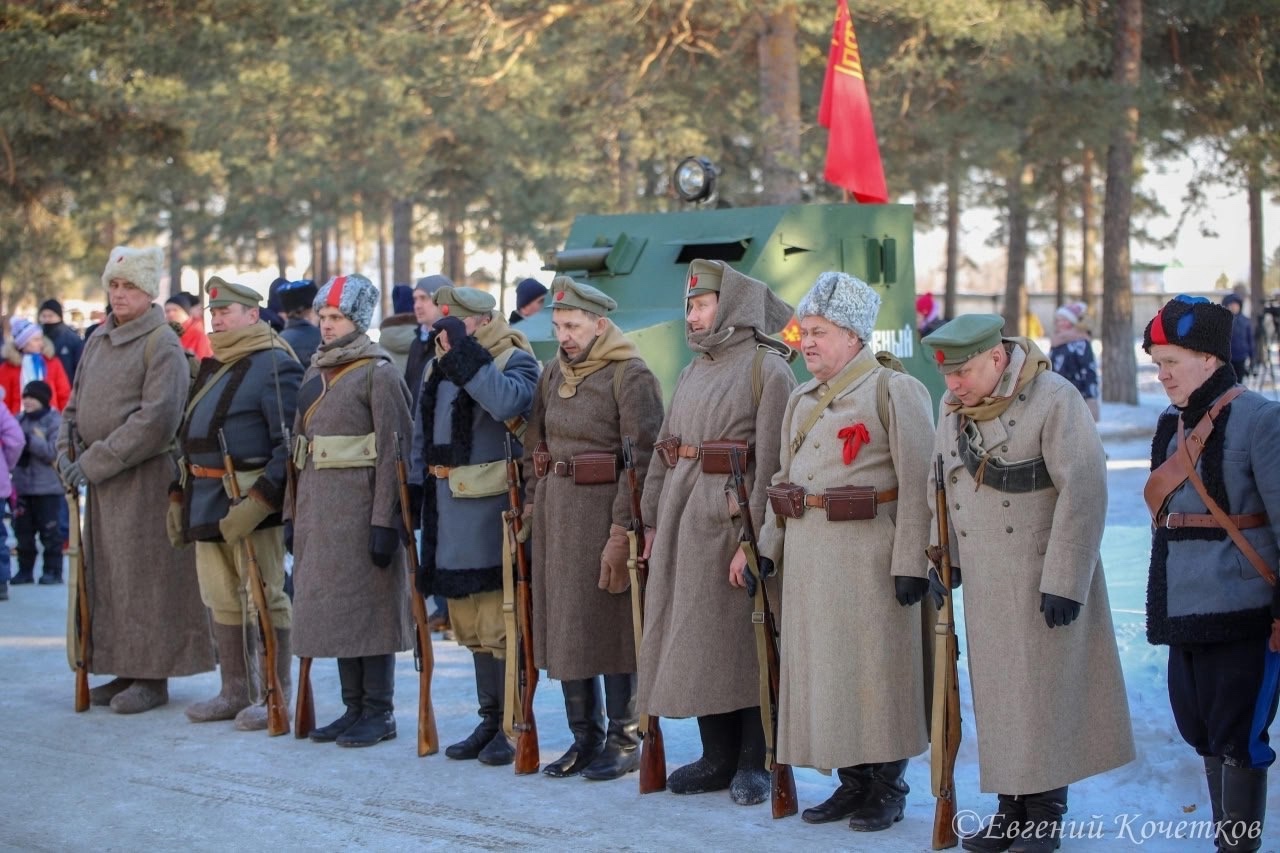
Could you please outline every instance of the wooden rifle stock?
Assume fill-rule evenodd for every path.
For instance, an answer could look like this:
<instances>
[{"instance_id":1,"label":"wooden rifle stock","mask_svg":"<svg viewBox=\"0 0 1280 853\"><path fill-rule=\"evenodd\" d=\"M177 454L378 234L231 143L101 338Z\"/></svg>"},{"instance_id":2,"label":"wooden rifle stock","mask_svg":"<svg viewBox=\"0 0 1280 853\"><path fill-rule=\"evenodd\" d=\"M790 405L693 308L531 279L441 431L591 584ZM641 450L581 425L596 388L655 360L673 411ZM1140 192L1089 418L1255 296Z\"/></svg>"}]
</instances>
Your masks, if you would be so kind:
<instances>
[{"instance_id":1,"label":"wooden rifle stock","mask_svg":"<svg viewBox=\"0 0 1280 853\"><path fill-rule=\"evenodd\" d=\"M532 629L532 607L530 571L525 546L519 539L523 525L523 503L520 491L520 472L514 457L510 433L506 437L506 463L509 509L504 515L508 526L510 539L508 547L513 548L516 573L516 618L518 646L517 693L520 705L520 717L513 726L517 733L514 772L518 775L537 773L540 763L539 747L533 705L538 679L538 670L535 662Z\"/></svg>"},{"instance_id":2,"label":"wooden rifle stock","mask_svg":"<svg viewBox=\"0 0 1280 853\"><path fill-rule=\"evenodd\" d=\"M245 550L248 573L247 581L258 617L259 659L267 710L268 736L286 735L290 729L287 710L276 664L277 649L276 638L268 607L266 586L263 580L250 533L241 540ZM234 465L223 430L219 428L218 435L226 477L234 506L242 497Z\"/></svg>"},{"instance_id":3,"label":"wooden rifle stock","mask_svg":"<svg viewBox=\"0 0 1280 853\"><path fill-rule=\"evenodd\" d=\"M409 591L412 613L415 624L415 668L419 674L419 694L417 744L417 753L420 758L438 752L439 742L431 695L431 684L434 668L434 654L424 599L415 586L419 563L411 509L407 469L402 447L401 435L397 432L394 436L396 455L396 465L402 521L409 538L407 551L409 574Z\"/></svg>"},{"instance_id":4,"label":"wooden rifle stock","mask_svg":"<svg viewBox=\"0 0 1280 853\"><path fill-rule=\"evenodd\" d=\"M297 685L297 693L294 722L296 739L306 739L315 727L314 697L310 677L312 658L308 657L300 657Z\"/></svg>"},{"instance_id":5,"label":"wooden rifle stock","mask_svg":"<svg viewBox=\"0 0 1280 853\"><path fill-rule=\"evenodd\" d=\"M756 630L758 656L763 656L765 664L761 672L761 720L765 727L766 763L771 773L771 806L773 819L784 818L798 813L798 803L792 767L776 761L777 722L780 688L780 633L769 599L764 576L759 565L758 541L751 514L750 499L738 454L730 451L729 456L732 478L732 488L742 524L742 547L747 560L747 570L755 579L753 622Z\"/></svg>"},{"instance_id":6,"label":"wooden rifle stock","mask_svg":"<svg viewBox=\"0 0 1280 853\"><path fill-rule=\"evenodd\" d=\"M938 545L930 548L928 554L946 591L935 628L934 649L934 677L932 701L931 762L932 792L936 799L932 841L934 851L957 846L958 839L954 824L956 811L954 783L954 768L961 736L960 700L958 685L958 646L955 630L951 588L952 568L950 559L949 526L943 457L940 453L935 460L935 510L938 532Z\"/></svg>"},{"instance_id":7,"label":"wooden rifle stock","mask_svg":"<svg viewBox=\"0 0 1280 853\"><path fill-rule=\"evenodd\" d=\"M623 465L627 475L630 492L632 520L628 533L630 552L628 564L631 576L633 632L637 665L640 657L643 632L644 604L649 569L647 560L643 558L645 537L641 503L641 493L634 458L634 441L628 436L623 439ZM666 789L666 766L664 742L657 715L642 714L639 727L642 739L639 779L639 788L641 795Z\"/></svg>"},{"instance_id":8,"label":"wooden rifle stock","mask_svg":"<svg viewBox=\"0 0 1280 853\"><path fill-rule=\"evenodd\" d=\"M88 674L91 657L91 614L87 588L86 565L79 507L79 489L74 487L67 490L66 499L68 504L70 537L68 552L76 568L75 591L76 598L75 631L76 640L75 659L75 712L88 711L91 703ZM67 454L70 461L75 461L77 440L75 422L69 419L68 426Z\"/></svg>"}]
</instances>

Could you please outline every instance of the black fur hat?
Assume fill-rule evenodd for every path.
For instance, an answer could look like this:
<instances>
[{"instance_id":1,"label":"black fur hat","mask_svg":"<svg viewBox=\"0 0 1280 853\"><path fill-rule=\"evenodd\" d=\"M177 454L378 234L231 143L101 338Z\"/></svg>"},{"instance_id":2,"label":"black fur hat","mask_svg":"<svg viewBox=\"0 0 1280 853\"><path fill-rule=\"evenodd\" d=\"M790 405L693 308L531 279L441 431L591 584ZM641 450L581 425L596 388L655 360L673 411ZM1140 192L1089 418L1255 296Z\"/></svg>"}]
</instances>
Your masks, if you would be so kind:
<instances>
[{"instance_id":1,"label":"black fur hat","mask_svg":"<svg viewBox=\"0 0 1280 853\"><path fill-rule=\"evenodd\" d=\"M1202 297L1178 295L1164 305L1148 324L1144 332L1143 348L1149 354L1153 345L1168 344L1216 356L1225 363L1230 363L1230 346L1233 315L1229 310Z\"/></svg>"}]
</instances>

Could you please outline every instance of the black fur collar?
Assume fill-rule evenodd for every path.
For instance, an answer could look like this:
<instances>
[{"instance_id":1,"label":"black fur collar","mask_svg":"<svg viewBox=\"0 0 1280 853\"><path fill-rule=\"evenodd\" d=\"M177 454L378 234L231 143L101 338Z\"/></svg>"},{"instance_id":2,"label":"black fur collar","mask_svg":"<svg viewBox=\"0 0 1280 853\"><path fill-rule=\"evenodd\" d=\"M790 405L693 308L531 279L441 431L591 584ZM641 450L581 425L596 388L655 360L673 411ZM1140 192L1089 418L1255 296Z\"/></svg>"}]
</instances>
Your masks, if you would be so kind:
<instances>
[{"instance_id":1,"label":"black fur collar","mask_svg":"<svg viewBox=\"0 0 1280 853\"><path fill-rule=\"evenodd\" d=\"M1181 408L1184 425L1191 428L1198 422L1220 396L1238 383L1233 368L1229 365L1223 365L1189 396L1186 406Z\"/></svg>"}]
</instances>

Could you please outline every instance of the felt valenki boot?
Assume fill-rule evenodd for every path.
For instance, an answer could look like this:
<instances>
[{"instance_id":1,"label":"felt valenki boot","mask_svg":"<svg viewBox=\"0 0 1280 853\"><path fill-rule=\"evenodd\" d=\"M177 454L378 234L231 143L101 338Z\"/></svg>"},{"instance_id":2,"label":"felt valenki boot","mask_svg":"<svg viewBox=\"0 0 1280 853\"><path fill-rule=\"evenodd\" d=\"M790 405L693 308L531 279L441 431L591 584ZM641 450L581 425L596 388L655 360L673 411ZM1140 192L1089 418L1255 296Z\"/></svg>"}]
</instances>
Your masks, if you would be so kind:
<instances>
[{"instance_id":1,"label":"felt valenki boot","mask_svg":"<svg viewBox=\"0 0 1280 853\"><path fill-rule=\"evenodd\" d=\"M768 799L771 791L771 779L769 771L764 768L766 749L762 722L759 707L750 707L739 711L740 740L736 772L731 780L730 793L734 802L740 805L756 805Z\"/></svg>"},{"instance_id":2,"label":"felt valenki boot","mask_svg":"<svg viewBox=\"0 0 1280 853\"><path fill-rule=\"evenodd\" d=\"M169 698L166 679L134 679L128 687L111 699L109 705L112 711L121 714L134 714L144 712L166 704Z\"/></svg>"},{"instance_id":3,"label":"felt valenki boot","mask_svg":"<svg viewBox=\"0 0 1280 853\"><path fill-rule=\"evenodd\" d=\"M286 719L290 719L292 704L292 692L291 671L292 665L291 642L291 630L286 628L276 628L275 632L276 640L276 671L283 695L282 699L285 709ZM240 711L235 718L235 729L242 731L256 731L268 729L268 713L265 699L261 702L252 704Z\"/></svg>"},{"instance_id":4,"label":"felt valenki boot","mask_svg":"<svg viewBox=\"0 0 1280 853\"><path fill-rule=\"evenodd\" d=\"M676 794L693 794L724 790L729 787L736 772L739 740L739 712L701 716L697 718L704 754L697 761L676 769L668 776L668 790Z\"/></svg>"},{"instance_id":5,"label":"felt valenki boot","mask_svg":"<svg viewBox=\"0 0 1280 853\"><path fill-rule=\"evenodd\" d=\"M246 666L243 625L224 625L214 622L212 632L218 654L221 688L218 694L211 698L188 706L184 713L190 721L196 723L229 720L236 718L237 714L250 705Z\"/></svg>"}]
</instances>

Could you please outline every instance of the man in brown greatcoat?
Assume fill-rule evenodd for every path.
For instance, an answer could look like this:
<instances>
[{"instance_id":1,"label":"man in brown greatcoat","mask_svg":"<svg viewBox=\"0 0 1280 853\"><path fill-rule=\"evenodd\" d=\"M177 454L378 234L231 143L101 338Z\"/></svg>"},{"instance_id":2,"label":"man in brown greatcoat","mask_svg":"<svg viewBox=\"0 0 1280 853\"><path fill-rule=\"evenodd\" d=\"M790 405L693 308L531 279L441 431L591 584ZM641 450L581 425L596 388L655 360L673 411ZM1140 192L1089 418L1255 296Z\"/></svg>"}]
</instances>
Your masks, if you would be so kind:
<instances>
[{"instance_id":1,"label":"man in brown greatcoat","mask_svg":"<svg viewBox=\"0 0 1280 853\"><path fill-rule=\"evenodd\" d=\"M109 706L118 713L137 713L168 703L168 678L208 671L215 665L206 611L199 594L192 548L172 549L165 528L168 486L178 475L172 451L191 377L178 337L168 326L162 309L151 301L157 296L163 261L161 249L113 248L102 277L113 312L86 342L58 440L58 468L65 484L74 488L86 486L84 544L92 618L90 672L116 674L115 680L90 690L92 704Z\"/></svg>"},{"instance_id":2,"label":"man in brown greatcoat","mask_svg":"<svg viewBox=\"0 0 1280 853\"><path fill-rule=\"evenodd\" d=\"M637 720L635 704L635 654L629 585L627 528L632 516L630 488L617 469L596 474L573 464L584 453L612 454L619 461L624 438L633 439L636 468L644 472L662 417L661 389L636 349L607 316L617 303L600 290L559 275L552 285L552 325L560 345L557 356L538 381L526 441L535 450L526 461L526 507L532 509L533 624L536 665L561 682L573 744L561 759L547 764L543 772L556 778L580 774L595 780L616 779L639 766ZM608 711L607 743L602 711ZM604 708L600 696L600 675L604 685Z\"/></svg>"}]
</instances>

